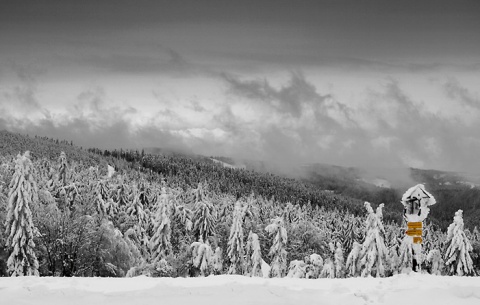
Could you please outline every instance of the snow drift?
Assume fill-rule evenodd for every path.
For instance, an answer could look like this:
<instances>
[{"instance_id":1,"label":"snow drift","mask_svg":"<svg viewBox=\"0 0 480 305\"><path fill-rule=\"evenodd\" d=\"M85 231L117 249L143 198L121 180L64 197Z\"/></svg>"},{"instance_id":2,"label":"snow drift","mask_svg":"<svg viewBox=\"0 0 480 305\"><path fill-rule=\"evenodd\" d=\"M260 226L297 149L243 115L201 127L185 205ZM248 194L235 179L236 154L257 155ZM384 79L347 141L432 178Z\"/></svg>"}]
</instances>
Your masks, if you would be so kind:
<instances>
[{"instance_id":1,"label":"snow drift","mask_svg":"<svg viewBox=\"0 0 480 305\"><path fill-rule=\"evenodd\" d=\"M319 279L314 280L285 278L273 279L255 278L233 275L212 276L204 278L150 278L146 277L126 278L62 278L32 277L0 278L0 296L1 304L101 304L105 305L112 304L118 305L125 304L198 304L226 304L230 305L241 304L400 304L480 304L480 277L451 277L412 273L383 278Z\"/></svg>"}]
</instances>

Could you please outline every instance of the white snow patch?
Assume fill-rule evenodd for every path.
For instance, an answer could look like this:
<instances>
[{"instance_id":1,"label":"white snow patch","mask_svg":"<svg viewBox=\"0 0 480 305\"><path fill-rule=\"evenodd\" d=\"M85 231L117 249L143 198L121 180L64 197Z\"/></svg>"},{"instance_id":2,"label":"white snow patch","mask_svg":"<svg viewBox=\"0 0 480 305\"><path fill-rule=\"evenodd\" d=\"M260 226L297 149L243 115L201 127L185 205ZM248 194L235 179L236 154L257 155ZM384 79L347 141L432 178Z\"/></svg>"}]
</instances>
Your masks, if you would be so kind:
<instances>
[{"instance_id":1,"label":"white snow patch","mask_svg":"<svg viewBox=\"0 0 480 305\"><path fill-rule=\"evenodd\" d=\"M445 304L480 304L480 277L450 277L411 273L384 278L314 279L277 278L271 279L233 275L210 276L203 278L150 278L146 277L126 278L64 278L32 277L0 278L0 299L3 304L101 304L105 305L138 304L230 304L329 304L411 304L411 303L440 305Z\"/></svg>"}]
</instances>

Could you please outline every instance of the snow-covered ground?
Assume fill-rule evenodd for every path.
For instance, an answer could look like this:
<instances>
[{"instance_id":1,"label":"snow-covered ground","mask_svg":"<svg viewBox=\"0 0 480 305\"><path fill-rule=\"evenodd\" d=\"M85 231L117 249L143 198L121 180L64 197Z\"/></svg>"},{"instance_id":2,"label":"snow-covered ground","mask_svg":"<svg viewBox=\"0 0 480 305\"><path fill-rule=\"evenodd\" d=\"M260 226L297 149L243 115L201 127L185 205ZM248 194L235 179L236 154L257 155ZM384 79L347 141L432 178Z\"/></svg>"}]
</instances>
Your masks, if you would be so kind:
<instances>
[{"instance_id":1,"label":"snow-covered ground","mask_svg":"<svg viewBox=\"0 0 480 305\"><path fill-rule=\"evenodd\" d=\"M0 304L10 305L17 304L100 304L104 305L113 304L117 305L168 304L224 304L228 305L243 304L293 304L297 305L308 304L428 304L456 304L480 304L480 277L447 277L413 273L409 275L399 275L387 278L320 279L316 280L296 279L269 279L222 275L203 278L150 278L146 277L128 278L44 278L34 277L0 278Z\"/></svg>"}]
</instances>

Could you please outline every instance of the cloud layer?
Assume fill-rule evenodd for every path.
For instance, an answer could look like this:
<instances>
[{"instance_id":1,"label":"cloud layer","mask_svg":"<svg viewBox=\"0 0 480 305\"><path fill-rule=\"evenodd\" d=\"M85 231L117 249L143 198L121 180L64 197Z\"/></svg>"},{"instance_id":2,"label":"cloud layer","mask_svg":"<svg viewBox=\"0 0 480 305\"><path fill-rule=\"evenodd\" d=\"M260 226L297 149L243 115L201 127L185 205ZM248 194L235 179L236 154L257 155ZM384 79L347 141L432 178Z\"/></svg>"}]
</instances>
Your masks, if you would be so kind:
<instances>
[{"instance_id":1,"label":"cloud layer","mask_svg":"<svg viewBox=\"0 0 480 305\"><path fill-rule=\"evenodd\" d=\"M82 2L67 0L53 3L36 1L30 5L13 3L0 5L0 127L13 131L69 139L84 147L119 148L166 147L210 155L224 155L242 158L268 160L279 166L317 162L368 167L417 167L480 172L477 156L480 150L479 119L480 40L474 39L480 24L478 14L479 4L474 1L404 1L400 3L371 1L302 1L294 5L289 1L245 1L235 4L219 1L207 6L197 1L123 1Z\"/></svg>"},{"instance_id":2,"label":"cloud layer","mask_svg":"<svg viewBox=\"0 0 480 305\"><path fill-rule=\"evenodd\" d=\"M39 97L42 91L38 84L41 73L24 67L17 68L17 81L14 86L4 87L0 93L3 97L0 107L0 128L20 132L71 140L85 147L120 148L164 147L210 155L226 155L240 158L266 160L280 166L316 162L377 168L406 166L452 170L480 171L476 153L480 150L480 121L471 118L480 115L478 93L467 88L454 78L431 82L431 86L456 107L456 112L447 115L431 110L425 102L418 100L403 88L402 82L390 77L364 89L356 104L342 102L334 91L323 94L304 72L299 71L284 73L282 78L254 77L222 72L210 77L212 86L217 87L222 99L211 101L199 95L176 103L163 98L162 94L153 98L157 105L145 112L141 104L116 102L105 88L97 86L79 92L70 103L58 110L44 106ZM187 76L194 84L197 80Z\"/></svg>"}]
</instances>

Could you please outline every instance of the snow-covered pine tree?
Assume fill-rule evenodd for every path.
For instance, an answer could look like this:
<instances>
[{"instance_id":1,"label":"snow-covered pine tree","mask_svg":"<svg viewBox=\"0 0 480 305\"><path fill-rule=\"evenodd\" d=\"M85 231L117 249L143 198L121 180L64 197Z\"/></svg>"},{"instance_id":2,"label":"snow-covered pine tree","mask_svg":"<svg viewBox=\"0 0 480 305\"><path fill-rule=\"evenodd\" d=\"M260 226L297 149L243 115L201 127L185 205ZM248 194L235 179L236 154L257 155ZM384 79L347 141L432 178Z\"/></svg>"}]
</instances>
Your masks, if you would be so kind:
<instances>
[{"instance_id":1,"label":"snow-covered pine tree","mask_svg":"<svg viewBox=\"0 0 480 305\"><path fill-rule=\"evenodd\" d=\"M140 199L140 194L137 188L133 186L132 195L132 201L128 206L126 212L128 215L136 220L138 224L143 225L146 220L146 215L144 209L144 207Z\"/></svg>"},{"instance_id":2,"label":"snow-covered pine tree","mask_svg":"<svg viewBox=\"0 0 480 305\"><path fill-rule=\"evenodd\" d=\"M334 262L331 258L327 258L324 263L322 271L321 270L320 277L323 278L335 278L335 266Z\"/></svg>"},{"instance_id":3,"label":"snow-covered pine tree","mask_svg":"<svg viewBox=\"0 0 480 305\"><path fill-rule=\"evenodd\" d=\"M67 159L66 155L64 151L62 151L58 159L59 166L58 173L59 171L58 179L61 185L62 186L66 186L66 182L67 164Z\"/></svg>"},{"instance_id":4,"label":"snow-covered pine tree","mask_svg":"<svg viewBox=\"0 0 480 305\"><path fill-rule=\"evenodd\" d=\"M382 213L383 203L377 207L376 214L368 201L364 203L368 213L366 223L366 229L365 240L362 245L362 249L360 253L361 259L361 264L363 269L362 274L363 277L374 275L377 277L381 277L385 276L385 270L388 266L387 258L388 252L385 243L385 230L382 221L383 216Z\"/></svg>"},{"instance_id":5,"label":"snow-covered pine tree","mask_svg":"<svg viewBox=\"0 0 480 305\"><path fill-rule=\"evenodd\" d=\"M114 218L118 213L119 209L117 202L114 201L113 198L110 197L106 202L105 206L106 212L106 214L110 220Z\"/></svg>"},{"instance_id":6,"label":"snow-covered pine tree","mask_svg":"<svg viewBox=\"0 0 480 305\"><path fill-rule=\"evenodd\" d=\"M250 277L256 276L261 277L263 276L262 271L262 260L263 262L259 238L257 234L250 231L248 238L246 247L247 265L247 272Z\"/></svg>"},{"instance_id":7,"label":"snow-covered pine tree","mask_svg":"<svg viewBox=\"0 0 480 305\"><path fill-rule=\"evenodd\" d=\"M426 257L426 261L430 264L430 273L436 275L441 275L441 272L444 266L444 262L438 249L434 249L430 250Z\"/></svg>"},{"instance_id":8,"label":"snow-covered pine tree","mask_svg":"<svg viewBox=\"0 0 480 305\"><path fill-rule=\"evenodd\" d=\"M315 279L320 277L320 274L323 268L323 258L318 254L314 253L309 256L305 256L305 262L307 263L307 267L306 278L310 278Z\"/></svg>"},{"instance_id":9,"label":"snow-covered pine tree","mask_svg":"<svg viewBox=\"0 0 480 305\"><path fill-rule=\"evenodd\" d=\"M234 213L228 242L227 254L229 258L230 262L230 266L227 274L242 274L245 272L244 249L244 244L243 223L246 211L246 205L240 200L238 200L235 205Z\"/></svg>"},{"instance_id":10,"label":"snow-covered pine tree","mask_svg":"<svg viewBox=\"0 0 480 305\"><path fill-rule=\"evenodd\" d=\"M413 266L412 264L413 260L413 239L409 236L407 235L406 234L402 240L399 250L398 261L397 268L400 273L404 272L408 272L405 270L412 270Z\"/></svg>"},{"instance_id":11,"label":"snow-covered pine tree","mask_svg":"<svg viewBox=\"0 0 480 305\"><path fill-rule=\"evenodd\" d=\"M388 260L389 264L388 268L389 272L390 275L394 275L398 274L399 267L400 263L400 259L397 251L398 245L392 245L392 246L388 248Z\"/></svg>"},{"instance_id":12,"label":"snow-covered pine tree","mask_svg":"<svg viewBox=\"0 0 480 305\"><path fill-rule=\"evenodd\" d=\"M336 278L344 278L345 276L345 261L342 246L340 242L337 242L334 256L335 268L335 272Z\"/></svg>"},{"instance_id":13,"label":"snow-covered pine tree","mask_svg":"<svg viewBox=\"0 0 480 305\"><path fill-rule=\"evenodd\" d=\"M183 225L186 231L188 231L192 230L193 224L192 220L193 216L193 212L189 209L186 207L182 205L176 204L175 207L175 216L178 221Z\"/></svg>"},{"instance_id":14,"label":"snow-covered pine tree","mask_svg":"<svg viewBox=\"0 0 480 305\"><path fill-rule=\"evenodd\" d=\"M347 258L346 267L347 275L353 277L359 276L361 273L361 261L360 263L361 258L360 254L362 249L362 245L355 241L353 244L352 249Z\"/></svg>"},{"instance_id":15,"label":"snow-covered pine tree","mask_svg":"<svg viewBox=\"0 0 480 305\"><path fill-rule=\"evenodd\" d=\"M165 186L163 186L161 190L161 194L158 198L155 214L154 223L154 233L150 241L150 247L152 251L152 261L157 261L164 258L171 253L172 246L170 241L171 235L171 218L172 202L170 197Z\"/></svg>"},{"instance_id":16,"label":"snow-covered pine tree","mask_svg":"<svg viewBox=\"0 0 480 305\"><path fill-rule=\"evenodd\" d=\"M306 276L307 268L307 264L302 260L292 260L290 263L288 272L287 277L292 278L305 278Z\"/></svg>"},{"instance_id":17,"label":"snow-covered pine tree","mask_svg":"<svg viewBox=\"0 0 480 305\"><path fill-rule=\"evenodd\" d=\"M193 228L196 238L206 241L208 240L208 237L212 236L215 232L215 226L217 215L216 209L213 204L205 194L200 183L199 186L200 190L194 193L195 202L194 211L194 221Z\"/></svg>"},{"instance_id":18,"label":"snow-covered pine tree","mask_svg":"<svg viewBox=\"0 0 480 305\"><path fill-rule=\"evenodd\" d=\"M193 266L199 269L201 276L205 276L210 274L212 270L213 266L213 253L210 245L208 241L204 243L201 237L198 242L193 242L190 247L192 254L192 262Z\"/></svg>"},{"instance_id":19,"label":"snow-covered pine tree","mask_svg":"<svg viewBox=\"0 0 480 305\"><path fill-rule=\"evenodd\" d=\"M33 223L31 208L37 199L37 186L33 174L33 167L28 150L22 156L18 154L15 164L15 171L10 183L8 199L7 216L5 224L7 240L5 245L11 252L7 262L7 267L12 276L33 275L39 275L38 269L39 265L36 255L34 251L35 245L33 240L36 229Z\"/></svg>"},{"instance_id":20,"label":"snow-covered pine tree","mask_svg":"<svg viewBox=\"0 0 480 305\"><path fill-rule=\"evenodd\" d=\"M98 214L103 215L107 215L108 201L109 197L110 199L108 186L106 180L99 180L95 186L95 195L96 207Z\"/></svg>"},{"instance_id":21,"label":"snow-covered pine tree","mask_svg":"<svg viewBox=\"0 0 480 305\"><path fill-rule=\"evenodd\" d=\"M217 247L213 255L212 259L213 273L217 275L221 274L223 267L223 260L222 249L219 247Z\"/></svg>"},{"instance_id":22,"label":"snow-covered pine tree","mask_svg":"<svg viewBox=\"0 0 480 305\"><path fill-rule=\"evenodd\" d=\"M127 183L125 183L125 178L120 176L119 177L119 182L118 186L116 190L115 198L118 205L120 209L126 208L131 201L132 196Z\"/></svg>"},{"instance_id":23,"label":"snow-covered pine tree","mask_svg":"<svg viewBox=\"0 0 480 305\"><path fill-rule=\"evenodd\" d=\"M448 247L445 254L445 264L450 275L451 274L455 274L460 276L465 275L470 275L474 273L473 262L469 254L473 249L471 244L464 232L463 211L459 209L455 214L453 223L448 227L447 234L447 239Z\"/></svg>"},{"instance_id":24,"label":"snow-covered pine tree","mask_svg":"<svg viewBox=\"0 0 480 305\"><path fill-rule=\"evenodd\" d=\"M277 217L271 221L271 223L265 229L270 235L274 237L273 243L270 249L269 254L272 258L271 264L270 277L284 277L286 272L287 256L286 246L287 242L287 233L283 219L281 217Z\"/></svg>"}]
</instances>

